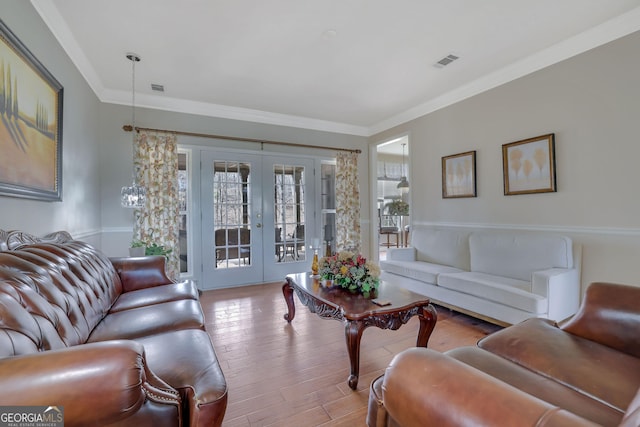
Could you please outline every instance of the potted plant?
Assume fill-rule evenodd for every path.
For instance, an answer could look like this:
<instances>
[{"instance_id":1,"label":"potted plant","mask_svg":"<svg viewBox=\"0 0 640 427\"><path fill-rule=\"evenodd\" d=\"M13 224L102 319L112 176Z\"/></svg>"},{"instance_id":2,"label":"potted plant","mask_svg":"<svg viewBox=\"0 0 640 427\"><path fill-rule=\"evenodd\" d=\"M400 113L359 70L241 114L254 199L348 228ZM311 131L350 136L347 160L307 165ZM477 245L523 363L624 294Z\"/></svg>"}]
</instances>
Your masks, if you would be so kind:
<instances>
[{"instance_id":1,"label":"potted plant","mask_svg":"<svg viewBox=\"0 0 640 427\"><path fill-rule=\"evenodd\" d=\"M401 200L395 200L387 204L386 206L388 210L389 215L398 215L405 216L409 214L409 204Z\"/></svg>"},{"instance_id":2,"label":"potted plant","mask_svg":"<svg viewBox=\"0 0 640 427\"><path fill-rule=\"evenodd\" d=\"M137 257L144 256L146 251L146 244L140 240L136 239L133 239L130 245L129 252L129 253L131 257Z\"/></svg>"},{"instance_id":3,"label":"potted plant","mask_svg":"<svg viewBox=\"0 0 640 427\"><path fill-rule=\"evenodd\" d=\"M172 249L167 249L162 245L157 245L155 242L150 245L146 246L145 253L145 255L149 256L150 255L161 255L165 257L166 258L168 258L168 254L172 252Z\"/></svg>"}]
</instances>

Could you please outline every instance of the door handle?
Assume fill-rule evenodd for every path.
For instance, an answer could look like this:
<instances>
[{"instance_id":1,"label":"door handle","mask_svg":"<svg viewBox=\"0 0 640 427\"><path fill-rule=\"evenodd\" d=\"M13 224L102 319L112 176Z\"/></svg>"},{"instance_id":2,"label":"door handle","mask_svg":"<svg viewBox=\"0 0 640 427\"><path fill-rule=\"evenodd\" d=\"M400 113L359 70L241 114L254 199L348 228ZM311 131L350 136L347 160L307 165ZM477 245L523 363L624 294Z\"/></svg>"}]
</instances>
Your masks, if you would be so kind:
<instances>
[{"instance_id":1,"label":"door handle","mask_svg":"<svg viewBox=\"0 0 640 427\"><path fill-rule=\"evenodd\" d=\"M257 223L256 226L256 228L261 228L262 226L262 224L261 223Z\"/></svg>"}]
</instances>

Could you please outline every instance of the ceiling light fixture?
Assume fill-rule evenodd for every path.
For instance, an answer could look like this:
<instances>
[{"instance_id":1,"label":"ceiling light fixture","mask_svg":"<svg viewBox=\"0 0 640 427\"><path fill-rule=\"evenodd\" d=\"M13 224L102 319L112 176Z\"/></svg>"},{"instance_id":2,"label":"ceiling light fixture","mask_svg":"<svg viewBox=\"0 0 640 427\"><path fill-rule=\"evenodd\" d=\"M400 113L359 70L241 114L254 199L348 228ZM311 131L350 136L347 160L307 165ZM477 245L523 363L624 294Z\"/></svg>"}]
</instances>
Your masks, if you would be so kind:
<instances>
[{"instance_id":1,"label":"ceiling light fixture","mask_svg":"<svg viewBox=\"0 0 640 427\"><path fill-rule=\"evenodd\" d=\"M402 143L403 156L402 161L402 176L400 181L397 186L397 188L401 190L404 194L404 192L408 192L409 188L409 183L406 176L405 171L405 147L406 143Z\"/></svg>"},{"instance_id":2,"label":"ceiling light fixture","mask_svg":"<svg viewBox=\"0 0 640 427\"><path fill-rule=\"evenodd\" d=\"M132 185L122 187L121 192L121 203L122 207L137 209L144 207L146 199L146 188L142 186L137 185L136 180L135 153L135 141L136 137L135 116L135 64L141 60L140 56L134 53L127 53L125 57L132 62L132 136L132 147L134 164L132 170Z\"/></svg>"}]
</instances>

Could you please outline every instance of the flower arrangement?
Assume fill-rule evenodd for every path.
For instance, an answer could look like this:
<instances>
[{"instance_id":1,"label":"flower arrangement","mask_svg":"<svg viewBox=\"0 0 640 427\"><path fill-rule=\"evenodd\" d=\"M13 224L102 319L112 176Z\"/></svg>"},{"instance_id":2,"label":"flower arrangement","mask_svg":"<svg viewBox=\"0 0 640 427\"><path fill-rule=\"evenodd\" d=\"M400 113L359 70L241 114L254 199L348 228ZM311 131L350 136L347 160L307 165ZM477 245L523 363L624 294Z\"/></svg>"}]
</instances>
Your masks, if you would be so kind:
<instances>
[{"instance_id":1,"label":"flower arrangement","mask_svg":"<svg viewBox=\"0 0 640 427\"><path fill-rule=\"evenodd\" d=\"M344 251L328 257L321 258L319 265L319 274L322 279L328 280L332 280L335 285L355 293L358 292L367 297L378 289L380 270L378 266L370 262L365 258L347 251Z\"/></svg>"}]
</instances>

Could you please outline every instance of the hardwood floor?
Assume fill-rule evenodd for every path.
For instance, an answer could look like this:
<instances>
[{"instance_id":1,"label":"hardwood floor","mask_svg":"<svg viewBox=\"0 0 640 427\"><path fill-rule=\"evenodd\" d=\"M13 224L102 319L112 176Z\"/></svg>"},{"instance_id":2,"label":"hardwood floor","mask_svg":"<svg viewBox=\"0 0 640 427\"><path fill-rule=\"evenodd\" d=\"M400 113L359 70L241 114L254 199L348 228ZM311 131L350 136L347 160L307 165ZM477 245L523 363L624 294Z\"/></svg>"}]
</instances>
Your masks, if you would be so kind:
<instances>
[{"instance_id":1,"label":"hardwood floor","mask_svg":"<svg viewBox=\"0 0 640 427\"><path fill-rule=\"evenodd\" d=\"M201 300L207 323L207 329L213 340L217 355L228 383L229 395L224 427L255 426L292 426L354 427L365 426L370 381L382 374L395 354L415 345L418 329L417 316L396 331L382 330L372 327L364 331L361 344L360 375L357 391L352 391L348 385L349 365L343 323L334 320L321 318L311 313L295 298L296 316L290 324L285 321L286 305L281 291L282 283L267 284L202 292ZM501 328L486 322L437 306L438 320L428 347L441 351L465 345L474 345L478 339Z\"/></svg>"}]
</instances>

